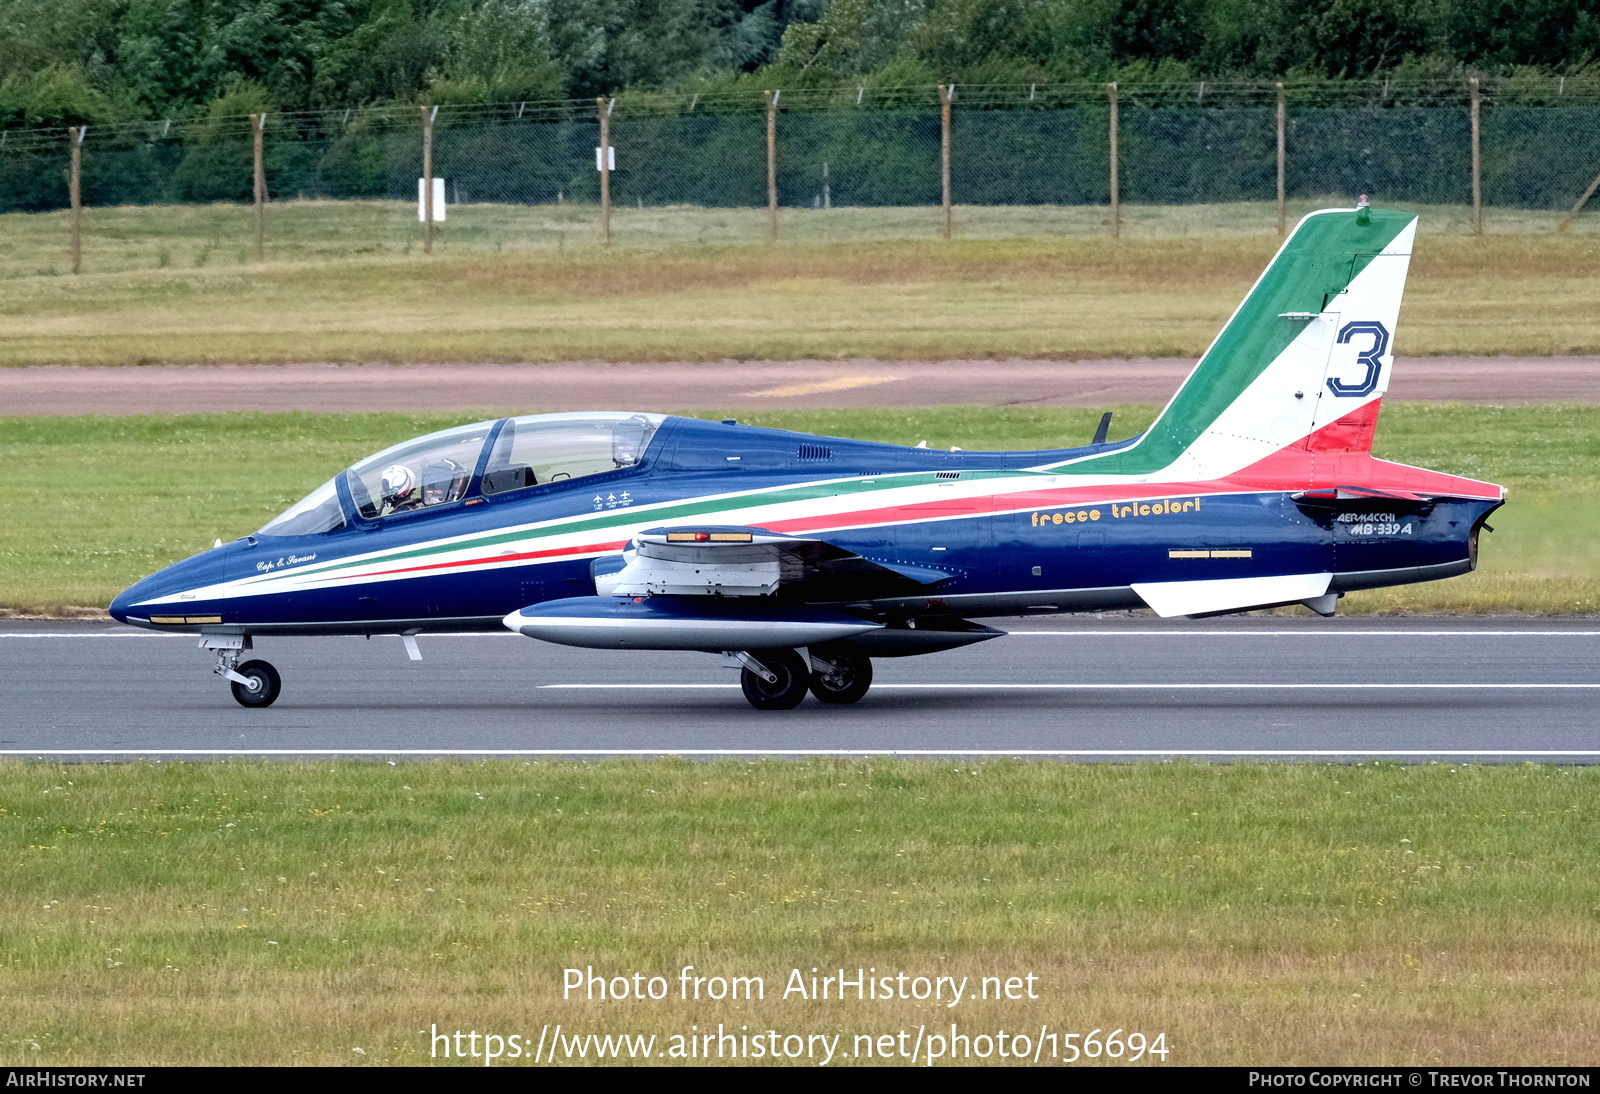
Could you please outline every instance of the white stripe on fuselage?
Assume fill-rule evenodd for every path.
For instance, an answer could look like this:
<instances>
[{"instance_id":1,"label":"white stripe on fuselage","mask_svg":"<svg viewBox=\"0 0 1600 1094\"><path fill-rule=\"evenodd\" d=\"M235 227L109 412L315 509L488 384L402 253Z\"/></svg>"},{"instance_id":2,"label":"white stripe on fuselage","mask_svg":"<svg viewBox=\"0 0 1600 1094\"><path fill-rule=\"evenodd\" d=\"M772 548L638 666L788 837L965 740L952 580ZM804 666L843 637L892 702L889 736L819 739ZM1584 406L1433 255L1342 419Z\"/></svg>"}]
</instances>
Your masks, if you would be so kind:
<instances>
[{"instance_id":1,"label":"white stripe on fuselage","mask_svg":"<svg viewBox=\"0 0 1600 1094\"><path fill-rule=\"evenodd\" d=\"M1164 484L1125 476L1064 476L1025 472L987 473L984 478L841 493L789 501L762 501L762 495L860 482L856 477L663 502L627 511L633 519L596 530L561 531L559 525L592 519L593 514L583 514L363 553L342 559L329 568L287 569L200 586L136 604L141 607L172 605L180 599L225 600L382 583L449 572L461 574L573 561L613 553L618 549L582 550L600 540L608 543L625 542L647 527L718 524L757 526L840 515L841 522L796 534L803 536L825 535L847 529L889 527L970 519L1024 512L1042 506L1106 505L1163 498L1172 493ZM873 512L956 499L989 502L997 507L944 516L912 515L902 519L849 521L851 512ZM1042 503L1036 498L1021 506L1002 506L1006 494L1097 490L1115 484L1131 488L1117 497L1075 502L1068 496ZM735 506L716 512L669 518L658 515L661 509L722 500L733 502ZM565 550L570 553L542 559L484 557L488 551L506 555ZM1186 497L1211 496L1222 492L1181 491ZM402 572L361 574L377 566ZM485 547L484 539L500 540Z\"/></svg>"}]
</instances>

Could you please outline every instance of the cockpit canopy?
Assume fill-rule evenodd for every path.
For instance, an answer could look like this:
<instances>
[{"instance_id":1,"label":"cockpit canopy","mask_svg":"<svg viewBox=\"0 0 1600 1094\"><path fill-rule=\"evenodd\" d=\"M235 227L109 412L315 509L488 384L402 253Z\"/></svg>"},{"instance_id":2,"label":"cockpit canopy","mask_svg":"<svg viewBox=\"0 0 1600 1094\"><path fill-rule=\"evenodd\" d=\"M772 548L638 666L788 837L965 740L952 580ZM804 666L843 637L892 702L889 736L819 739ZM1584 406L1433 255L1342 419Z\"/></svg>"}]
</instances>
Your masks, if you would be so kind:
<instances>
[{"instance_id":1,"label":"cockpit canopy","mask_svg":"<svg viewBox=\"0 0 1600 1094\"><path fill-rule=\"evenodd\" d=\"M463 498L487 439L498 423L483 422L430 434L386 449L354 465L342 475L360 517L369 520L457 501Z\"/></svg>"},{"instance_id":2,"label":"cockpit canopy","mask_svg":"<svg viewBox=\"0 0 1600 1094\"><path fill-rule=\"evenodd\" d=\"M664 415L620 412L531 415L457 427L410 440L378 453L344 471L262 528L258 534L276 536L305 535L335 531L353 519L371 521L457 502L473 494L492 496L632 467L640 462ZM342 481L354 511L340 497Z\"/></svg>"}]
</instances>

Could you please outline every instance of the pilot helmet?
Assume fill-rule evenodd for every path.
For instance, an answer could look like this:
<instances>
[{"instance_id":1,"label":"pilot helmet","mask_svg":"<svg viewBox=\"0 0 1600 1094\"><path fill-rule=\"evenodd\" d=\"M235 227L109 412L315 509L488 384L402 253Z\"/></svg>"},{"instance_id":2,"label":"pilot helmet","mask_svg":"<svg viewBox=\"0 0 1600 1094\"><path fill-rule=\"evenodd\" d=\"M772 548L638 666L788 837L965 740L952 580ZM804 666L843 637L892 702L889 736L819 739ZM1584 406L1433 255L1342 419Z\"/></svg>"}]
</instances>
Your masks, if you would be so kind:
<instances>
[{"instance_id":1,"label":"pilot helmet","mask_svg":"<svg viewBox=\"0 0 1600 1094\"><path fill-rule=\"evenodd\" d=\"M447 458L441 458L430 463L425 467L422 488L424 505L431 506L455 500L464 493L470 475L458 461Z\"/></svg>"},{"instance_id":2,"label":"pilot helmet","mask_svg":"<svg viewBox=\"0 0 1600 1094\"><path fill-rule=\"evenodd\" d=\"M382 503L395 509L419 501L417 494L418 481L416 473L408 466L395 463L382 472L380 489Z\"/></svg>"}]
</instances>

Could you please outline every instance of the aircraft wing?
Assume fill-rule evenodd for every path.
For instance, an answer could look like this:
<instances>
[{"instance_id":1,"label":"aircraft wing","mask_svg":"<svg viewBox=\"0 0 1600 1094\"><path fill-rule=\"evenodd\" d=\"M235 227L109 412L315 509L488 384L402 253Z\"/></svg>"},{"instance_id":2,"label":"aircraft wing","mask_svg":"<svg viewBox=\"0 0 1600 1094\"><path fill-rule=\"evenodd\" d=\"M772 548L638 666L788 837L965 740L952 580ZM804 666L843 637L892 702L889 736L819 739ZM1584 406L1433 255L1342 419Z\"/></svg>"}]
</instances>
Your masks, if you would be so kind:
<instances>
[{"instance_id":1,"label":"aircraft wing","mask_svg":"<svg viewBox=\"0 0 1600 1094\"><path fill-rule=\"evenodd\" d=\"M782 535L759 528L728 526L686 526L648 529L637 534L622 555L597 559L594 568L595 589L600 596L774 596L803 601L844 601L910 594L946 580L952 575L936 569L872 560L820 539Z\"/></svg>"}]
</instances>

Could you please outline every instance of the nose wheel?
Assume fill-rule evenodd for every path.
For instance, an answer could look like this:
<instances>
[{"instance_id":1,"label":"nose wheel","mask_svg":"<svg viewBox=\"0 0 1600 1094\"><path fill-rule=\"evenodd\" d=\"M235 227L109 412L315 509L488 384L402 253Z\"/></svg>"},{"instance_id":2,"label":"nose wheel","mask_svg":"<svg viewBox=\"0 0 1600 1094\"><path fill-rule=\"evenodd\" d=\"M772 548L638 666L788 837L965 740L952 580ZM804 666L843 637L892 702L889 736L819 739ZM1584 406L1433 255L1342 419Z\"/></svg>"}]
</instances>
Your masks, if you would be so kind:
<instances>
[{"instance_id":1,"label":"nose wheel","mask_svg":"<svg viewBox=\"0 0 1600 1094\"><path fill-rule=\"evenodd\" d=\"M279 673L270 663L259 660L251 660L240 665L229 674L231 692L238 703L246 707L265 707L271 705L281 693L281 679Z\"/></svg>"},{"instance_id":2,"label":"nose wheel","mask_svg":"<svg viewBox=\"0 0 1600 1094\"><path fill-rule=\"evenodd\" d=\"M229 681L233 697L242 706L256 708L270 706L278 697L281 691L281 678L274 666L263 660L240 661L243 651L253 648L249 635L207 635L200 638L200 648L212 650L215 655L214 673Z\"/></svg>"}]
</instances>

